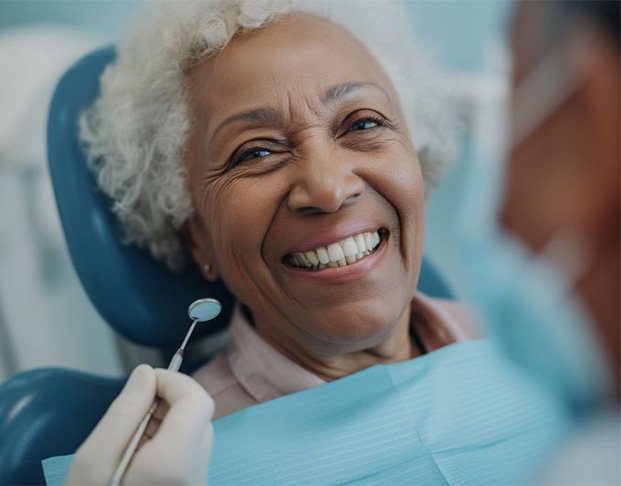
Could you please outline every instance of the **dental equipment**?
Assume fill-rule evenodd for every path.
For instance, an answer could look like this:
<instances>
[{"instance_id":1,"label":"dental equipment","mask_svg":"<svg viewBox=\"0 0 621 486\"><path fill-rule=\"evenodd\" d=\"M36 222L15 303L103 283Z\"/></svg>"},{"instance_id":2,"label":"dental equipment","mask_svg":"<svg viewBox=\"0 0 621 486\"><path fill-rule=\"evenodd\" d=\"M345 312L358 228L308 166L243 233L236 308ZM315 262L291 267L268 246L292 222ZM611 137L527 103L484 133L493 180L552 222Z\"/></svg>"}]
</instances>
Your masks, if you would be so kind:
<instances>
[{"instance_id":1,"label":"dental equipment","mask_svg":"<svg viewBox=\"0 0 621 486\"><path fill-rule=\"evenodd\" d=\"M195 301L188 307L188 315L193 321L181 345L172 358L167 369L171 371L178 371L182 363L184 350L195 327L198 322L205 322L213 319L220 314L222 307L218 300L210 298L203 298ZM110 486L119 486L121 481L143 435L151 418L159 404L159 400L155 398L150 408L141 421L127 447L111 479Z\"/></svg>"}]
</instances>

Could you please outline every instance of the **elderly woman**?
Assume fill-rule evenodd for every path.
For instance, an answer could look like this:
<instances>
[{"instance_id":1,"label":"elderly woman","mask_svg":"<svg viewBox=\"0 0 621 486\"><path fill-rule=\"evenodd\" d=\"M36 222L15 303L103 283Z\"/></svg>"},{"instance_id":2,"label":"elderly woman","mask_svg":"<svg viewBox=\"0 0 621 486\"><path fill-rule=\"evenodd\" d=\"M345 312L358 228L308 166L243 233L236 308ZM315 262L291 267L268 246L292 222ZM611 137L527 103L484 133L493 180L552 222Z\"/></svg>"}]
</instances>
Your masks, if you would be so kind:
<instances>
[{"instance_id":1,"label":"elderly woman","mask_svg":"<svg viewBox=\"0 0 621 486\"><path fill-rule=\"evenodd\" d=\"M207 280L221 279L241 303L231 322L231 346L195 375L214 400L216 418L248 406L333 380L376 364L410 359L466 336L462 316L454 304L435 301L416 292L424 238L424 200L453 158L453 140L437 77L413 43L406 13L396 6L365 2L362 14L352 15L355 5L321 3L310 6L346 16L368 42L369 49L336 23L298 11L291 13L279 2L226 2L165 5L133 38L120 46L119 59L102 77L102 95L83 121L82 135L101 187L114 201L114 209L126 231L128 241L143 246L174 268L181 265L186 245ZM406 97L403 103L388 73L390 69Z\"/></svg>"},{"instance_id":2,"label":"elderly woman","mask_svg":"<svg viewBox=\"0 0 621 486\"><path fill-rule=\"evenodd\" d=\"M425 197L439 180L454 154L446 108L435 74L413 42L405 10L396 4L324 2L309 5L324 16L308 13L308 5L292 9L279 2L220 1L216 2L173 2L156 11L130 39L120 45L118 60L102 76L100 98L82 120L81 134L101 188L114 200L114 209L126 232L127 241L145 247L173 268L181 267L186 249L209 282L221 279L240 302L231 321L229 346L193 376L214 401L216 419L251 406L333 381L375 365L410 360L473 335L458 305L428 298L416 291L423 248ZM74 482L107 480L124 444L155 394L165 398L170 408L159 432L154 425L147 437L155 439L140 449L126 477L139 482L165 479L192 482L204 477L211 437L209 399L189 377L139 367L118 401L77 455L70 478ZM335 21L359 34L354 36Z\"/></svg>"}]
</instances>

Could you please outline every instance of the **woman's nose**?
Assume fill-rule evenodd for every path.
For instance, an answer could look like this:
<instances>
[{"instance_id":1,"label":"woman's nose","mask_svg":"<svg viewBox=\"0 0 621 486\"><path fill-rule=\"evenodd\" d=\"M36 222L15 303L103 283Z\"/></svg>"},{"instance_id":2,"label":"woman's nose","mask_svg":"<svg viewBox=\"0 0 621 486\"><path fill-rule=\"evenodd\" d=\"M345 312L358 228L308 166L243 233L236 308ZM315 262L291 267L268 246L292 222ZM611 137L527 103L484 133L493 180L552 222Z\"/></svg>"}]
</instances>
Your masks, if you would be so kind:
<instances>
[{"instance_id":1,"label":"woman's nose","mask_svg":"<svg viewBox=\"0 0 621 486\"><path fill-rule=\"evenodd\" d=\"M319 212L328 213L335 212L348 203L352 202L362 194L365 188L364 180L354 171L355 167L353 163L344 158L342 154L337 154L333 152L329 152L322 154L318 154L305 160L301 161L294 185L289 195L288 202L289 209L299 212Z\"/></svg>"}]
</instances>

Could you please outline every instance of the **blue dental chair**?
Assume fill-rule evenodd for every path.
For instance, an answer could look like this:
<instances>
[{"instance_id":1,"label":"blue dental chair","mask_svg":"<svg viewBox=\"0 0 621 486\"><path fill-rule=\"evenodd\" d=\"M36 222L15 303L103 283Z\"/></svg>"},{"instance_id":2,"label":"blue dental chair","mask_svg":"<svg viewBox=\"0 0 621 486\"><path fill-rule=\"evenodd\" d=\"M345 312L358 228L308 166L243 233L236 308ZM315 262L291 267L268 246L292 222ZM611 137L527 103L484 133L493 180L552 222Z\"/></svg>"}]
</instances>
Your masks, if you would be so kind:
<instances>
[{"instance_id":1,"label":"blue dental chair","mask_svg":"<svg viewBox=\"0 0 621 486\"><path fill-rule=\"evenodd\" d=\"M223 313L208 326L199 327L194 339L214 333L226 327L235 300L223 285L206 283L196 268L192 268L180 274L171 273L164 264L154 261L144 250L120 244L120 231L107 198L97 190L95 180L87 168L77 138L77 121L80 113L92 103L98 92L100 74L116 55L111 47L95 51L73 65L61 79L54 93L49 113L47 135L49 168L67 245L76 271L89 297L103 318L119 333L135 343L157 347L170 357L182 339L188 326L187 305L200 297L215 297L223 303ZM84 373L56 368L45 368L18 373L0 386L0 484L44 484L41 460L48 457L73 453L88 435L124 384L126 378L104 378ZM423 260L418 288L430 296L451 298L451 292L429 261Z\"/></svg>"}]
</instances>

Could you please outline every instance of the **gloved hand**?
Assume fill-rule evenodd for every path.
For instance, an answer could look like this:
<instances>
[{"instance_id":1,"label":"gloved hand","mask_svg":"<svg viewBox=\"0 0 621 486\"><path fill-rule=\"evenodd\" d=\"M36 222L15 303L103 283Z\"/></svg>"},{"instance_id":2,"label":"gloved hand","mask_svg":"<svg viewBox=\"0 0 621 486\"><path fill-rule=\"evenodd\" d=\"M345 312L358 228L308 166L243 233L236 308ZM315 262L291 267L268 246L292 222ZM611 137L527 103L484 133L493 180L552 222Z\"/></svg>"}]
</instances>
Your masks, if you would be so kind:
<instances>
[{"instance_id":1,"label":"gloved hand","mask_svg":"<svg viewBox=\"0 0 621 486\"><path fill-rule=\"evenodd\" d=\"M161 369L154 369L146 365L140 365L132 373L126 385L87 439L77 451L65 484L108 484L121 457L134 432L156 396L160 402L150 422L122 481L123 484L206 484L207 470L213 435L212 420L214 408L212 399L198 383L186 375Z\"/></svg>"}]
</instances>

